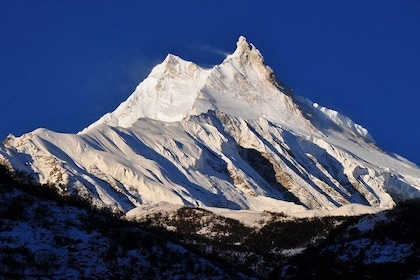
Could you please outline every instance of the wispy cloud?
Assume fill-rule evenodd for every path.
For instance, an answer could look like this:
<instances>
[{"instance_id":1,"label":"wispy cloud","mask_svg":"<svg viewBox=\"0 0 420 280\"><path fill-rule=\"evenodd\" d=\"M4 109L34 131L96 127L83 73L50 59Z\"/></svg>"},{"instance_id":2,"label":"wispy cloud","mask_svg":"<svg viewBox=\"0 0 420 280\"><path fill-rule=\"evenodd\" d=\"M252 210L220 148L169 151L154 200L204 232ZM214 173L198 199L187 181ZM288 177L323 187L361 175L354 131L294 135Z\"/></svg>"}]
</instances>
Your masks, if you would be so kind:
<instances>
[{"instance_id":1,"label":"wispy cloud","mask_svg":"<svg viewBox=\"0 0 420 280\"><path fill-rule=\"evenodd\" d=\"M196 45L197 49L198 49L209 52L211 53L220 55L225 57L229 55L230 53L226 51L219 49L209 45L202 44L198 44Z\"/></svg>"},{"instance_id":2,"label":"wispy cloud","mask_svg":"<svg viewBox=\"0 0 420 280\"><path fill-rule=\"evenodd\" d=\"M191 51L205 53L209 53L214 55L218 55L224 57L228 56L230 53L226 51L216 47L209 45L201 43L195 42L187 42L189 43L183 42L182 45L185 49L190 49Z\"/></svg>"}]
</instances>

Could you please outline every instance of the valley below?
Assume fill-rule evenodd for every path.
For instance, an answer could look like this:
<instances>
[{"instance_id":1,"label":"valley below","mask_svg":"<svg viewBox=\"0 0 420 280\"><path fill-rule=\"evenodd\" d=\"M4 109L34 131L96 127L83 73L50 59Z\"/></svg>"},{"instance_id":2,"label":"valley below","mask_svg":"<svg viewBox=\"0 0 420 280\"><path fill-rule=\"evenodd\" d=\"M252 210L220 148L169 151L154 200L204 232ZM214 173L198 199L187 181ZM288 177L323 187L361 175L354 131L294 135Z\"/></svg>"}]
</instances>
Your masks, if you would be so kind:
<instances>
[{"instance_id":1,"label":"valley below","mask_svg":"<svg viewBox=\"0 0 420 280\"><path fill-rule=\"evenodd\" d=\"M357 216L330 216L299 218L288 216L282 213L263 212L256 216L249 213L234 213L219 215L210 209L170 205L160 205L147 210L116 214L104 209L100 210L78 197L64 197L47 185L30 184L21 174L13 174L1 167L0 182L0 274L6 279L190 279L380 279L417 279L420 275L418 266L420 242L420 201L416 200L403 203L391 210Z\"/></svg>"}]
</instances>

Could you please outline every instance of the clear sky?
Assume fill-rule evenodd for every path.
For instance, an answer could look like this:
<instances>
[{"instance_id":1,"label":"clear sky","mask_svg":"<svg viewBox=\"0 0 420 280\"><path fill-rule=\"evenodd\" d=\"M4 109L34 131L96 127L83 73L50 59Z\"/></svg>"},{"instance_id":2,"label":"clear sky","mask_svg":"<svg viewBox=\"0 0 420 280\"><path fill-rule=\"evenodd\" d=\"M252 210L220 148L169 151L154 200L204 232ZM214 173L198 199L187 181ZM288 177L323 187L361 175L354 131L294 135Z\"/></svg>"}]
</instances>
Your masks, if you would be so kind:
<instances>
[{"instance_id":1,"label":"clear sky","mask_svg":"<svg viewBox=\"0 0 420 280\"><path fill-rule=\"evenodd\" d=\"M169 52L204 66L210 66L221 63L225 53L231 53L239 36L243 35L261 51L267 64L273 68L280 80L294 89L295 94L306 97L322 105L339 111L368 129L381 148L389 152L395 152L420 165L420 109L420 0L348 1L279 0L171 1L85 1L55 0L29 1L1 0L0 8L0 138L4 139L9 133L18 136L42 126L60 132L76 133L124 101L155 64L160 63Z\"/></svg>"}]
</instances>

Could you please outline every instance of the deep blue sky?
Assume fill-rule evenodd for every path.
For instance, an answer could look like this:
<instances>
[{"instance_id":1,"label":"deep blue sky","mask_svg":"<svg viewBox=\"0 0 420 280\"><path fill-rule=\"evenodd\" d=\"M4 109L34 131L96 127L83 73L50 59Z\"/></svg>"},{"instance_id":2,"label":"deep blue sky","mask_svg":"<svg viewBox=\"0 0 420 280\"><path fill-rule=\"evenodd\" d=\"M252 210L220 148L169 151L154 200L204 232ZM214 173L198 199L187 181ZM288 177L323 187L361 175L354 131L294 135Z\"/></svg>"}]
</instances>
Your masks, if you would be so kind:
<instances>
[{"instance_id":1,"label":"deep blue sky","mask_svg":"<svg viewBox=\"0 0 420 280\"><path fill-rule=\"evenodd\" d=\"M56 131L75 133L91 123L126 99L154 65L162 61L168 52L173 53L204 66L219 64L225 58L220 53L233 51L238 35L243 35L259 49L281 80L294 89L296 94L307 97L324 106L338 110L367 128L383 150L397 153L419 164L420 114L420 0L382 1L312 1L244 1L65 1L27 1L1 0L0 8L0 138L4 139L10 132L17 136L43 126Z\"/></svg>"}]
</instances>

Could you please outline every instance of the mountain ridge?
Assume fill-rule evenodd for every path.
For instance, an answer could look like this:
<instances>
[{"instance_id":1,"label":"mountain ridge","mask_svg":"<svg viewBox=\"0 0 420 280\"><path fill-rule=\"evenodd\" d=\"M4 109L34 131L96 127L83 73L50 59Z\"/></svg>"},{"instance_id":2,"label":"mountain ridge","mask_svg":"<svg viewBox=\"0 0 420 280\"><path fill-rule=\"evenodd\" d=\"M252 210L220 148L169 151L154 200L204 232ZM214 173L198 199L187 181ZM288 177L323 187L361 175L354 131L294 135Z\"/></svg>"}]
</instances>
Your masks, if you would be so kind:
<instances>
[{"instance_id":1,"label":"mountain ridge","mask_svg":"<svg viewBox=\"0 0 420 280\"><path fill-rule=\"evenodd\" d=\"M209 110L221 111L247 118L257 118L265 115L263 110L256 110L252 105L260 105L269 104L266 99L283 97L290 106L294 106L289 97L285 98L281 95L289 96L290 92L286 88L281 86L274 73L270 67L265 65L263 57L255 46L247 42L245 37L241 36L236 43L236 50L225 58L222 63L211 68L203 68L192 62L184 60L176 55L168 54L164 61L153 68L148 77L142 81L130 97L122 103L112 112L108 113L90 126L91 127L99 123L103 123L113 126L119 126L128 127L135 122L138 118L145 117L163 121L179 121L192 115L198 115ZM227 107L234 102L241 104L234 104L237 108ZM228 90L220 92L219 85ZM228 87L227 82L235 85L235 87ZM267 116L272 119L280 116ZM273 111L271 107L267 112L272 113ZM187 78L189 83L184 83ZM166 83L170 80L170 84Z\"/></svg>"},{"instance_id":2,"label":"mountain ridge","mask_svg":"<svg viewBox=\"0 0 420 280\"><path fill-rule=\"evenodd\" d=\"M356 203L372 207L391 208L400 200L420 197L420 169L406 160L388 155L379 149L366 129L336 111L323 107L304 98L295 96L278 80L270 67L265 65L262 54L242 36L238 40L236 50L219 65L206 69L171 54L160 64L153 68L148 77L140 83L134 92L112 112L106 114L78 134L65 134L39 129L19 137L9 136L0 147L0 162L10 168L31 173L39 182L55 185L64 194L75 194L86 197L99 207L108 207L125 212L136 207L162 202L189 205L260 211L295 212L310 210L332 210L345 205Z\"/></svg>"}]
</instances>

